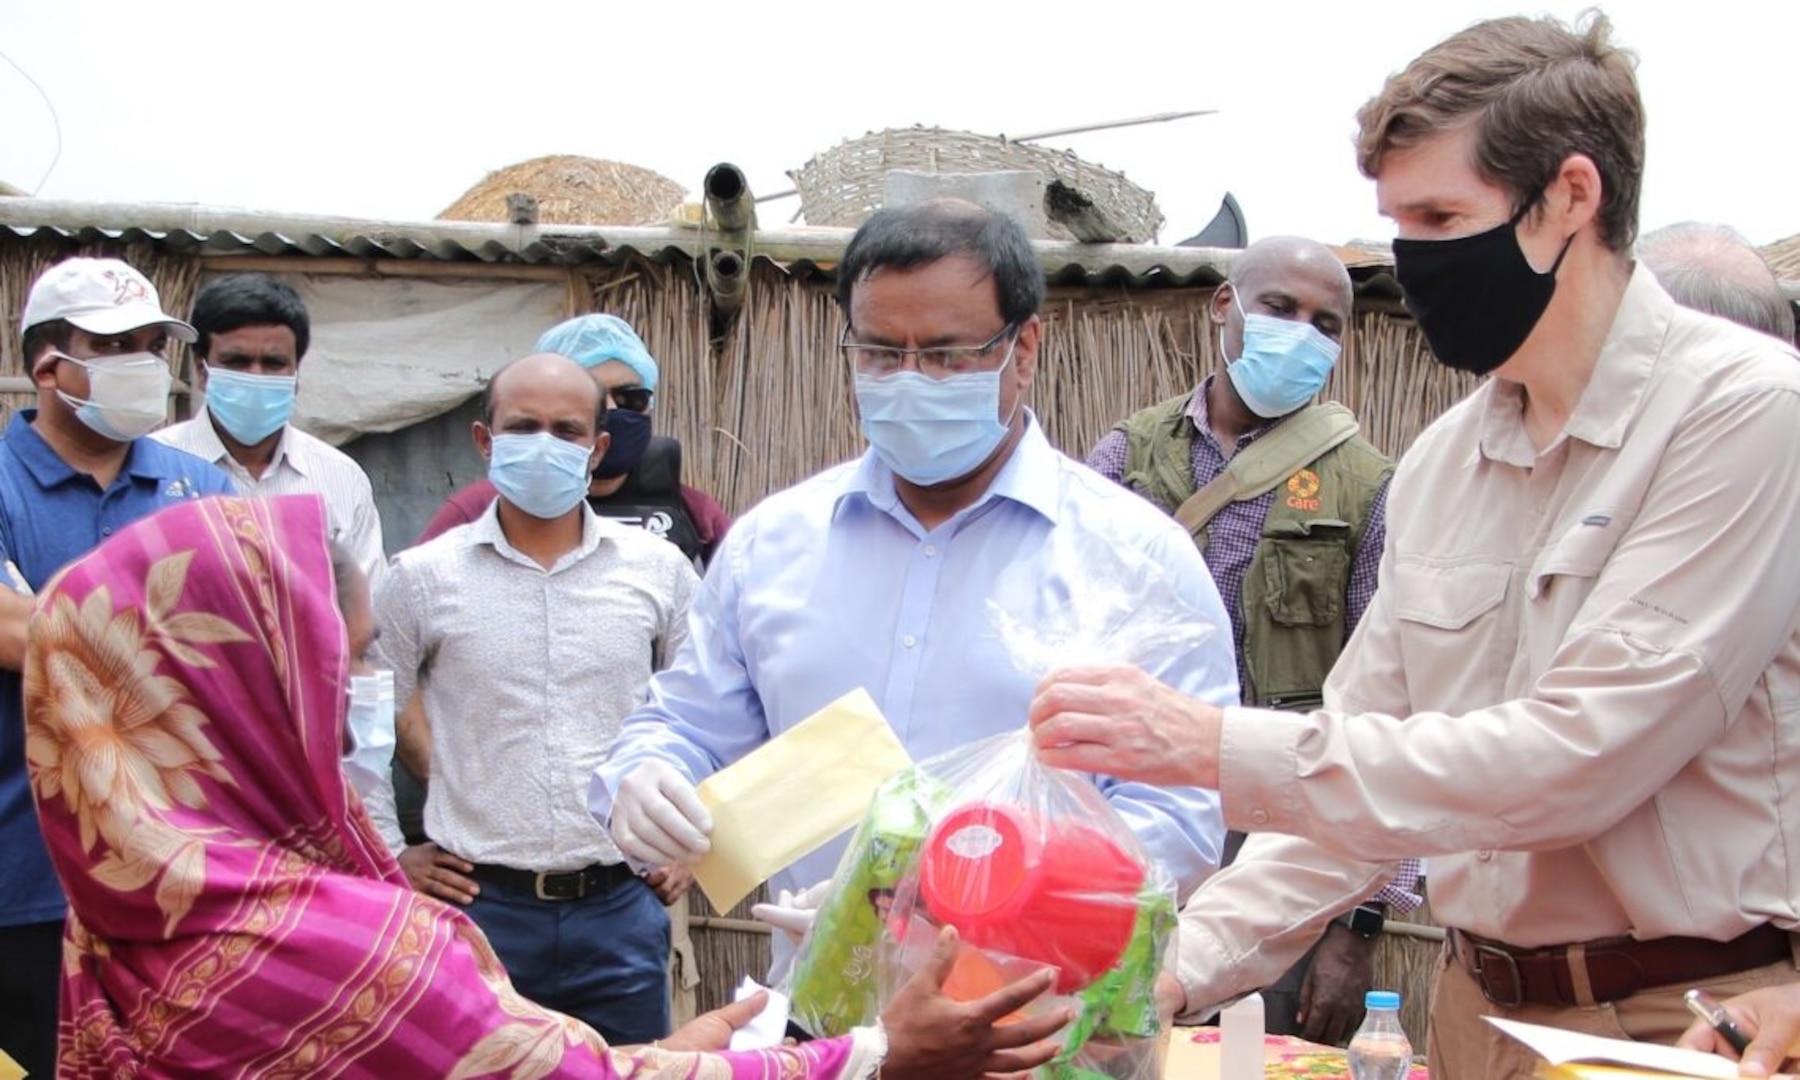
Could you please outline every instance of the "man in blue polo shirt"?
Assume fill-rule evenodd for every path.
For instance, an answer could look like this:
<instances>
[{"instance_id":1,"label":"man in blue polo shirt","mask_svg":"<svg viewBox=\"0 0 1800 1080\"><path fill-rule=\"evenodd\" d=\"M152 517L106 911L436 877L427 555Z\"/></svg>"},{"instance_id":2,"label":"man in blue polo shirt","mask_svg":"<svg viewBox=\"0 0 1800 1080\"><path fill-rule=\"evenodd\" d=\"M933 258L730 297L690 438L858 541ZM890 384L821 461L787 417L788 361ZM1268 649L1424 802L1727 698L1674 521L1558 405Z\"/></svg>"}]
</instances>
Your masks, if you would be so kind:
<instances>
[{"instance_id":1,"label":"man in blue polo shirt","mask_svg":"<svg viewBox=\"0 0 1800 1080\"><path fill-rule=\"evenodd\" d=\"M22 319L24 361L36 384L37 408L18 411L0 438L0 666L0 1045L35 1077L53 1074L64 901L39 832L26 766L20 672L33 596L58 570L132 521L177 501L233 491L228 476L197 457L142 437L164 421L171 380L165 349L170 336L193 342L193 327L162 312L156 290L142 274L117 259L72 258L48 269L33 284Z\"/></svg>"}]
</instances>

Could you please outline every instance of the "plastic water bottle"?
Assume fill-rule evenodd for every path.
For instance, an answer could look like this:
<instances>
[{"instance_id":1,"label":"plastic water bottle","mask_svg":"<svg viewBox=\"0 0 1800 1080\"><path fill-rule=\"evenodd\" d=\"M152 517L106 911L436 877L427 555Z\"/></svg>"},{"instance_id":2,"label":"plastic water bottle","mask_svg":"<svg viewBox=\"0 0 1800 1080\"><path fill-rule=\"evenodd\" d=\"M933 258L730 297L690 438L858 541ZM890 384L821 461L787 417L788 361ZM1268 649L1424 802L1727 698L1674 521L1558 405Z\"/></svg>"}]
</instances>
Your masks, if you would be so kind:
<instances>
[{"instance_id":1,"label":"plastic water bottle","mask_svg":"<svg viewBox=\"0 0 1800 1080\"><path fill-rule=\"evenodd\" d=\"M1225 1009L1220 1013L1221 1045L1220 1080L1263 1080L1266 1066L1265 1043L1265 1005L1260 993L1252 993Z\"/></svg>"},{"instance_id":2,"label":"plastic water bottle","mask_svg":"<svg viewBox=\"0 0 1800 1080\"><path fill-rule=\"evenodd\" d=\"M1365 997L1366 1017L1348 1045L1348 1062L1353 1080L1405 1080L1410 1068L1412 1048L1399 1020L1400 994L1390 991L1369 991Z\"/></svg>"}]
</instances>

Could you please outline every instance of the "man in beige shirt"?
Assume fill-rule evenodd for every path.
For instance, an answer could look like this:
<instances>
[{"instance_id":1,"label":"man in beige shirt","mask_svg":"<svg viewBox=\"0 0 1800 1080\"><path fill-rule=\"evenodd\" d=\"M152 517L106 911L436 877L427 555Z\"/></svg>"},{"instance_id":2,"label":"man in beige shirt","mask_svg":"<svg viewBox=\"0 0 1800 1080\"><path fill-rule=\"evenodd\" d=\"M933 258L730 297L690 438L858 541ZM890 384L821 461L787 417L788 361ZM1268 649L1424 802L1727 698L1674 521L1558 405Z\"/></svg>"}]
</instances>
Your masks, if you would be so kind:
<instances>
[{"instance_id":1,"label":"man in beige shirt","mask_svg":"<svg viewBox=\"0 0 1800 1080\"><path fill-rule=\"evenodd\" d=\"M1672 1043L1687 1025L1679 995L1696 984L1725 996L1797 978L1790 932L1800 914L1800 558L1800 367L1790 346L1678 306L1630 256L1643 156L1643 114L1629 57L1611 45L1602 15L1577 28L1517 17L1480 24L1443 42L1400 73L1361 111L1360 163L1397 228L1396 275L1439 361L1493 377L1431 427L1404 458L1392 484L1379 591L1311 713L1206 707L1129 668L1060 672L1042 684L1031 718L1047 763L1164 783L1219 787L1228 826L1255 832L1236 864L1207 881L1184 911L1179 971L1184 1011L1199 1011L1278 975L1329 920L1384 881L1399 857L1429 856L1434 913L1454 930L1435 993L1429 1052L1435 1077L1531 1075L1535 1059L1478 1018L1486 1014Z\"/></svg>"}]
</instances>

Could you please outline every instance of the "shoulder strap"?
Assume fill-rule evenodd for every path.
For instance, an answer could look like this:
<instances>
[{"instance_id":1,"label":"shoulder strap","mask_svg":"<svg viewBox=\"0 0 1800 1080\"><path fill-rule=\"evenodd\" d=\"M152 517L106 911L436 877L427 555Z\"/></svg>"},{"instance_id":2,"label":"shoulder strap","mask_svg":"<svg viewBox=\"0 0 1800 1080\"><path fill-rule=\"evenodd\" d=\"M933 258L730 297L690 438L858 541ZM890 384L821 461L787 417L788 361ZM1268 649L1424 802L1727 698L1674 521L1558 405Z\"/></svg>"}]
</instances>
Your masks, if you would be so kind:
<instances>
[{"instance_id":1,"label":"shoulder strap","mask_svg":"<svg viewBox=\"0 0 1800 1080\"><path fill-rule=\"evenodd\" d=\"M1192 534L1198 534L1229 502L1251 500L1271 490L1318 457L1356 436L1360 428L1351 411L1334 401L1310 406L1290 417L1234 457L1222 473L1183 502L1176 510L1176 519Z\"/></svg>"}]
</instances>

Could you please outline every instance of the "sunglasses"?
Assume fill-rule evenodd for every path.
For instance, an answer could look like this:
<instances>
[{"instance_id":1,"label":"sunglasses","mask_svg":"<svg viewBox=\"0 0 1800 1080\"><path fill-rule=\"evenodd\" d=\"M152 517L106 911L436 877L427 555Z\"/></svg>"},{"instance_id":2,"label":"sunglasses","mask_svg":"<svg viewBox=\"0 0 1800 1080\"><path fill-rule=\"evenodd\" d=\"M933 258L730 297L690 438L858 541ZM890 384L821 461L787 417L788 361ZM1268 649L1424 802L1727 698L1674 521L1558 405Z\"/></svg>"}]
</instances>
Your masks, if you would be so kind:
<instances>
[{"instance_id":1,"label":"sunglasses","mask_svg":"<svg viewBox=\"0 0 1800 1080\"><path fill-rule=\"evenodd\" d=\"M654 391L644 387L627 387L608 391L610 398L617 407L633 413L645 413L649 411L653 401Z\"/></svg>"}]
</instances>

